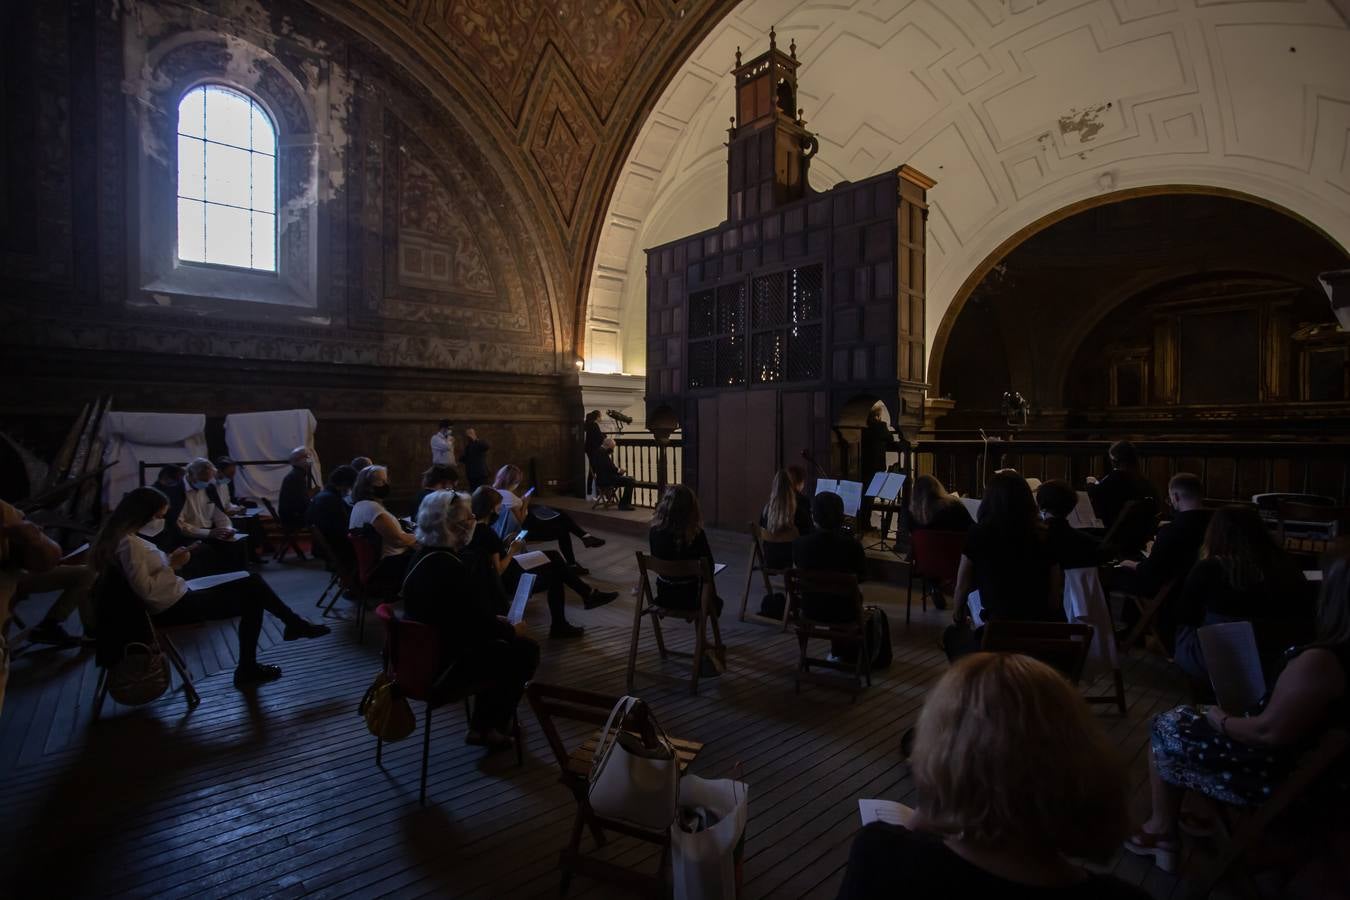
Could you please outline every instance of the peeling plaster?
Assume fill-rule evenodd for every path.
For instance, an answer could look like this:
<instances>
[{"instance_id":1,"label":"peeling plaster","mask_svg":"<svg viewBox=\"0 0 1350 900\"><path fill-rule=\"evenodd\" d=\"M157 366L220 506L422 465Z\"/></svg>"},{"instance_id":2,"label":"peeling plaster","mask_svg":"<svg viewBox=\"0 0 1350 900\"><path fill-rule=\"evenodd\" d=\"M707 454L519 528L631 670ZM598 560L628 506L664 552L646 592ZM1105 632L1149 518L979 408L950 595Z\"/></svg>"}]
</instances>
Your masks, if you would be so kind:
<instances>
[{"instance_id":1,"label":"peeling plaster","mask_svg":"<svg viewBox=\"0 0 1350 900\"><path fill-rule=\"evenodd\" d=\"M1102 121L1102 115L1114 105L1110 102L1092 105L1081 111L1076 108L1070 108L1067 116L1061 116L1058 120L1058 127L1062 135L1066 137L1072 133L1078 133L1079 143L1086 143L1094 137L1104 128L1106 123Z\"/></svg>"}]
</instances>

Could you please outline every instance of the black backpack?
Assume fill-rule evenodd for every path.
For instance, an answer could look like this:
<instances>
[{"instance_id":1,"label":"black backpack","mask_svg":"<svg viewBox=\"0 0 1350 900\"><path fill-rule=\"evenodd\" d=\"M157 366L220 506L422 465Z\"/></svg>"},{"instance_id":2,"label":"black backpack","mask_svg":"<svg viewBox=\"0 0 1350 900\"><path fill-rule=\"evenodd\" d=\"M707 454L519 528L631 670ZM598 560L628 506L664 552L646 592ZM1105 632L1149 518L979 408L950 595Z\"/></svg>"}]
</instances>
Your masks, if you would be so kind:
<instances>
[{"instance_id":1,"label":"black backpack","mask_svg":"<svg viewBox=\"0 0 1350 900\"><path fill-rule=\"evenodd\" d=\"M867 606L864 610L864 627L865 645L870 656L870 670L874 671L884 669L890 665L893 659L892 641L888 618L884 610L876 606Z\"/></svg>"}]
</instances>

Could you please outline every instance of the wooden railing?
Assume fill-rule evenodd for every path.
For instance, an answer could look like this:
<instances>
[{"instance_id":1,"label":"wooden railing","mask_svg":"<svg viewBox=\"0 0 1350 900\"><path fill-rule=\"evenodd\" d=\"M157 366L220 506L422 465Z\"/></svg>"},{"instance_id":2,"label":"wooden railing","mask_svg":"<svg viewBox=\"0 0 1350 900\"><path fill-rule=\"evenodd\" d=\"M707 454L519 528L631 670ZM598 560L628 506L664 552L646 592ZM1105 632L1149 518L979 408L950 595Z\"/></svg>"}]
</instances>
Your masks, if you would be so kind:
<instances>
[{"instance_id":1,"label":"wooden railing","mask_svg":"<svg viewBox=\"0 0 1350 900\"><path fill-rule=\"evenodd\" d=\"M666 442L666 470L662 478L660 460L661 454L659 445L655 438L649 434L636 435L615 435L614 463L637 481L633 501L635 505L650 508L655 507L660 491L667 485L679 482L682 478L682 440L676 436ZM587 466L587 482L589 483L590 469L588 461Z\"/></svg>"},{"instance_id":2,"label":"wooden railing","mask_svg":"<svg viewBox=\"0 0 1350 900\"><path fill-rule=\"evenodd\" d=\"M1173 473L1190 472L1200 476L1208 497L1214 500L1250 500L1253 494L1273 492L1320 494L1336 498L1341 505L1350 505L1350 442L1230 442L1145 441L1133 443L1140 456L1142 472L1162 490ZM934 474L949 489L980 498L986 478L999 468L1013 468L1025 476L1045 480L1061 478L1080 488L1089 475L1100 477L1110 470L1106 455L1109 441L1027 441L992 439L987 443L981 440L934 440L919 443L915 453L916 474Z\"/></svg>"}]
</instances>

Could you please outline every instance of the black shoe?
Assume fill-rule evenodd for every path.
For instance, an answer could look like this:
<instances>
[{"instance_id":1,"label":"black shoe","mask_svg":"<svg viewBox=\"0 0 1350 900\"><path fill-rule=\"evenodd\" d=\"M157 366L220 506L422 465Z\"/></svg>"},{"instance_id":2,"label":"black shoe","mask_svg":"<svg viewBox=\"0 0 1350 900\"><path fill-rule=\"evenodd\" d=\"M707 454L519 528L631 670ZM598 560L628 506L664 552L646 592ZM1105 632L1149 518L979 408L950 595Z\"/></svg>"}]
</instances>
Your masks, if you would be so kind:
<instances>
[{"instance_id":1,"label":"black shoe","mask_svg":"<svg viewBox=\"0 0 1350 900\"><path fill-rule=\"evenodd\" d=\"M907 762L911 756L915 739L915 729L911 727L905 731L902 735L900 743L900 751L902 759Z\"/></svg>"},{"instance_id":2,"label":"black shoe","mask_svg":"<svg viewBox=\"0 0 1350 900\"><path fill-rule=\"evenodd\" d=\"M632 505L620 505L616 507L617 511L633 511L637 508Z\"/></svg>"},{"instance_id":3,"label":"black shoe","mask_svg":"<svg viewBox=\"0 0 1350 900\"><path fill-rule=\"evenodd\" d=\"M618 592L602 591L593 589L590 594L584 599L583 604L584 608L588 610L596 608L607 604L618 598Z\"/></svg>"},{"instance_id":4,"label":"black shoe","mask_svg":"<svg viewBox=\"0 0 1350 900\"><path fill-rule=\"evenodd\" d=\"M72 647L80 644L80 639L68 633L60 623L40 623L29 632L29 640L35 643L46 644L61 647Z\"/></svg>"},{"instance_id":5,"label":"black shoe","mask_svg":"<svg viewBox=\"0 0 1350 900\"><path fill-rule=\"evenodd\" d=\"M581 536L581 541L586 548L597 548L603 546L606 542L604 539L596 537L588 533Z\"/></svg>"},{"instance_id":6,"label":"black shoe","mask_svg":"<svg viewBox=\"0 0 1350 900\"><path fill-rule=\"evenodd\" d=\"M551 626L549 637L557 639L580 638L584 632L584 627L565 622Z\"/></svg>"},{"instance_id":7,"label":"black shoe","mask_svg":"<svg viewBox=\"0 0 1350 900\"><path fill-rule=\"evenodd\" d=\"M246 665L241 665L235 671L233 680L235 687L241 687L273 681L281 678L282 672L280 666L256 663Z\"/></svg>"},{"instance_id":8,"label":"black shoe","mask_svg":"<svg viewBox=\"0 0 1350 900\"><path fill-rule=\"evenodd\" d=\"M571 573L579 577L583 577L590 574L590 570L579 564L574 562L567 566Z\"/></svg>"},{"instance_id":9,"label":"black shoe","mask_svg":"<svg viewBox=\"0 0 1350 900\"><path fill-rule=\"evenodd\" d=\"M699 678L705 678L720 677L722 671L717 667L709 656L706 656L702 659L699 674Z\"/></svg>"},{"instance_id":10,"label":"black shoe","mask_svg":"<svg viewBox=\"0 0 1350 900\"><path fill-rule=\"evenodd\" d=\"M291 641L304 638L316 638L329 634L331 630L328 626L307 621L303 620L286 625L283 634L283 641Z\"/></svg>"}]
</instances>

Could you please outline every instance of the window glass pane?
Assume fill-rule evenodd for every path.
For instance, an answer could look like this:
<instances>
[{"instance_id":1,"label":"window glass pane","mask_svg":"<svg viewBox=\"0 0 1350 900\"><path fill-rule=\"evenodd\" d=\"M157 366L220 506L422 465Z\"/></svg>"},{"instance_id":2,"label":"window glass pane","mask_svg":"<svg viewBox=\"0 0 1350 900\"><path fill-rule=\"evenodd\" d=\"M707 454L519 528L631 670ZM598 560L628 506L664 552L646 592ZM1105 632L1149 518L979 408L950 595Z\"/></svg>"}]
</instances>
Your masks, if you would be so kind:
<instances>
[{"instance_id":1,"label":"window glass pane","mask_svg":"<svg viewBox=\"0 0 1350 900\"><path fill-rule=\"evenodd\" d=\"M186 93L180 101L178 128L179 133L196 137L204 137L205 90L199 86Z\"/></svg>"},{"instance_id":2,"label":"window glass pane","mask_svg":"<svg viewBox=\"0 0 1350 900\"><path fill-rule=\"evenodd\" d=\"M252 142L251 146L254 151L274 155L276 151L276 138L274 129L270 119L260 106L256 102L251 105L251 138Z\"/></svg>"},{"instance_id":3,"label":"window glass pane","mask_svg":"<svg viewBox=\"0 0 1350 900\"><path fill-rule=\"evenodd\" d=\"M205 262L204 241L204 204L197 200L178 199L178 257L183 260L195 262Z\"/></svg>"},{"instance_id":4,"label":"window glass pane","mask_svg":"<svg viewBox=\"0 0 1350 900\"><path fill-rule=\"evenodd\" d=\"M276 271L276 254L275 216L267 213L253 213L252 232L252 268L270 271Z\"/></svg>"},{"instance_id":5,"label":"window glass pane","mask_svg":"<svg viewBox=\"0 0 1350 900\"><path fill-rule=\"evenodd\" d=\"M241 94L218 86L208 86L206 90L206 137L210 140L245 148L249 147L250 121L250 99Z\"/></svg>"},{"instance_id":6,"label":"window glass pane","mask_svg":"<svg viewBox=\"0 0 1350 900\"><path fill-rule=\"evenodd\" d=\"M248 151L216 144L208 143L206 147L206 201L248 208L250 200L250 171Z\"/></svg>"},{"instance_id":7,"label":"window glass pane","mask_svg":"<svg viewBox=\"0 0 1350 900\"><path fill-rule=\"evenodd\" d=\"M204 199L203 172L205 142L194 138L178 136L178 196L199 199Z\"/></svg>"},{"instance_id":8,"label":"window glass pane","mask_svg":"<svg viewBox=\"0 0 1350 900\"><path fill-rule=\"evenodd\" d=\"M206 204L206 262L224 265L246 267L250 266L250 212L230 207Z\"/></svg>"},{"instance_id":9,"label":"window glass pane","mask_svg":"<svg viewBox=\"0 0 1350 900\"><path fill-rule=\"evenodd\" d=\"M274 157L256 154L251 154L252 176L252 208L265 212L275 212L275 175L276 161Z\"/></svg>"}]
</instances>

